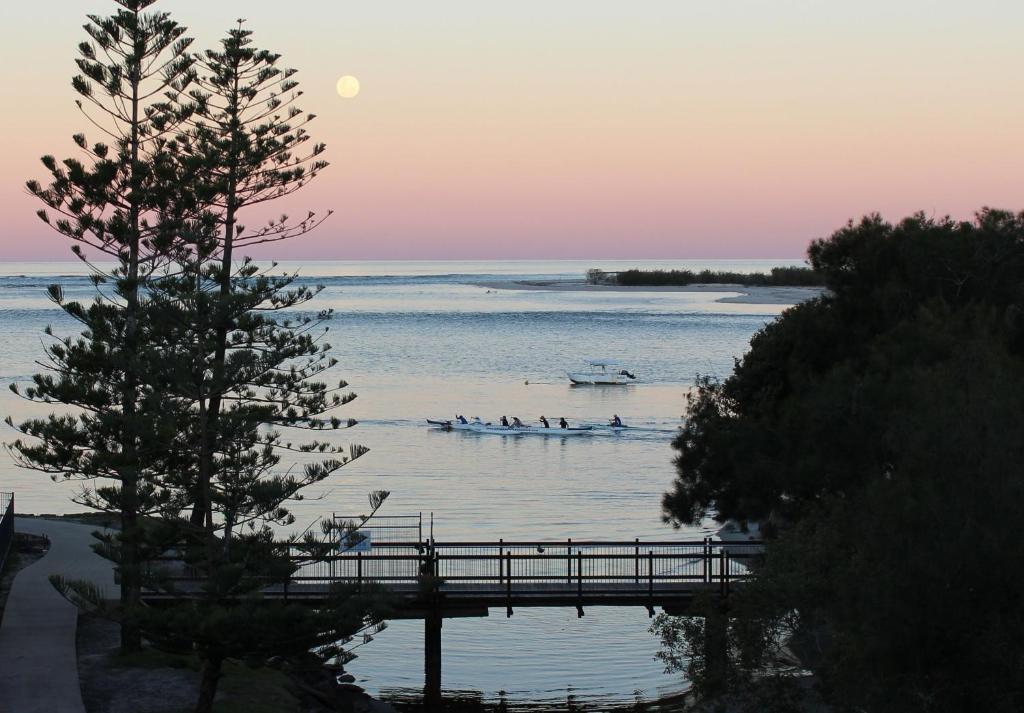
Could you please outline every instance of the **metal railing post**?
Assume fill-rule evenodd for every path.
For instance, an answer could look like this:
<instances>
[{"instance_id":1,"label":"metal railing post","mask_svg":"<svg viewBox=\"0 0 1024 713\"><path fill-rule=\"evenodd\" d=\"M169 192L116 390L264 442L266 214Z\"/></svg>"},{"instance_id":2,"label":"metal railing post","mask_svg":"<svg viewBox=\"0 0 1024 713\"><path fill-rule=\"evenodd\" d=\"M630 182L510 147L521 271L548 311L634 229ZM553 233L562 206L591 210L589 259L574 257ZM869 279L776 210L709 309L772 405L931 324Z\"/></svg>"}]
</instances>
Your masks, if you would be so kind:
<instances>
[{"instance_id":1,"label":"metal railing post","mask_svg":"<svg viewBox=\"0 0 1024 713\"><path fill-rule=\"evenodd\" d=\"M723 567L724 565L723 580L723 596L727 597L729 595L730 573L731 563L728 549L726 548L724 552Z\"/></svg>"},{"instance_id":2,"label":"metal railing post","mask_svg":"<svg viewBox=\"0 0 1024 713\"><path fill-rule=\"evenodd\" d=\"M635 538L635 581L634 583L638 585L639 584L640 568L639 559L640 555L639 544L639 538Z\"/></svg>"},{"instance_id":3,"label":"metal railing post","mask_svg":"<svg viewBox=\"0 0 1024 713\"><path fill-rule=\"evenodd\" d=\"M705 536L703 546L703 554L702 558L703 562L703 579L704 583L711 583L711 576L710 561L711 553L710 538Z\"/></svg>"},{"instance_id":4,"label":"metal railing post","mask_svg":"<svg viewBox=\"0 0 1024 713\"><path fill-rule=\"evenodd\" d=\"M648 593L652 604L653 604L654 582L654 555L653 550L649 550L648 555Z\"/></svg>"},{"instance_id":5,"label":"metal railing post","mask_svg":"<svg viewBox=\"0 0 1024 713\"><path fill-rule=\"evenodd\" d=\"M571 585L572 573L572 541L570 537L567 541L567 584Z\"/></svg>"},{"instance_id":6,"label":"metal railing post","mask_svg":"<svg viewBox=\"0 0 1024 713\"><path fill-rule=\"evenodd\" d=\"M362 592L363 576L363 571L362 552L357 552L357 591Z\"/></svg>"},{"instance_id":7,"label":"metal railing post","mask_svg":"<svg viewBox=\"0 0 1024 713\"><path fill-rule=\"evenodd\" d=\"M582 605L583 589L583 555L582 550L578 550L577 557L577 591L580 602Z\"/></svg>"},{"instance_id":8,"label":"metal railing post","mask_svg":"<svg viewBox=\"0 0 1024 713\"><path fill-rule=\"evenodd\" d=\"M719 574L720 592L724 597L725 591L725 563L726 551L724 547L719 548Z\"/></svg>"},{"instance_id":9,"label":"metal railing post","mask_svg":"<svg viewBox=\"0 0 1024 713\"><path fill-rule=\"evenodd\" d=\"M513 612L511 603L512 599L512 552L509 550L506 561L507 562L506 585L506 601L507 617L511 617Z\"/></svg>"}]
</instances>

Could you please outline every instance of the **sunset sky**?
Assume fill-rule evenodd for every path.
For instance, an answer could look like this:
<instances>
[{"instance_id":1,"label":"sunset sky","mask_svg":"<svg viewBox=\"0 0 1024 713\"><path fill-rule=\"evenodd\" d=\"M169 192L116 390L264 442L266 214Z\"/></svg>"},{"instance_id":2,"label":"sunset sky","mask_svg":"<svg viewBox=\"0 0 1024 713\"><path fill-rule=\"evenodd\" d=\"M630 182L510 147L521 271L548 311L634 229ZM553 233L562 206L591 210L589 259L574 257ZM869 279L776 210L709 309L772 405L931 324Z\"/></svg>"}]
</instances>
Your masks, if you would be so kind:
<instances>
[{"instance_id":1,"label":"sunset sky","mask_svg":"<svg viewBox=\"0 0 1024 713\"><path fill-rule=\"evenodd\" d=\"M1024 209L1024 3L977 0L820 2L673 0L626 3L599 0L379 2L232 0L163 0L156 5L189 27L199 46L210 46L237 17L246 17L259 45L283 54L282 64L300 69L304 109L320 115L311 132L327 144L331 167L316 183L273 212L335 209L335 216L316 233L275 251L274 256L309 259L672 258L793 257L850 218L875 210L892 219L917 210L963 218L982 205ZM108 0L5 2L0 12L5 57L3 79L0 260L66 258L69 244L35 219L36 204L23 190L24 179L46 177L37 157L75 155L70 135L89 128L75 108L70 79L85 12L110 13ZM339 98L335 85L341 75L357 76L362 90L354 99Z\"/></svg>"}]
</instances>

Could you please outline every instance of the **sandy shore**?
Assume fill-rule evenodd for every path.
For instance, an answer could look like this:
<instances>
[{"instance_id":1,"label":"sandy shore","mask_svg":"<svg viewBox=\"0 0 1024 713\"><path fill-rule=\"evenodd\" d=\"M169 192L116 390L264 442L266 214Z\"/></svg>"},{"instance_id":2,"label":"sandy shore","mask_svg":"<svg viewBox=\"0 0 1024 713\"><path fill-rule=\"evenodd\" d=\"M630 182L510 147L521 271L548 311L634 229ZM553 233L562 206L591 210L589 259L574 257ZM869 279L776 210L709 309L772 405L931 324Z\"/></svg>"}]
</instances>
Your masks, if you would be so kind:
<instances>
[{"instance_id":1,"label":"sandy shore","mask_svg":"<svg viewBox=\"0 0 1024 713\"><path fill-rule=\"evenodd\" d=\"M686 292L709 293L741 293L737 295L723 296L715 301L727 303L792 305L822 294L824 288L808 287L769 287L747 286L735 284L699 284L684 286L640 286L598 285L590 284L582 280L551 280L549 281L498 281L473 283L477 286L489 289L504 290L581 291L632 292Z\"/></svg>"}]
</instances>

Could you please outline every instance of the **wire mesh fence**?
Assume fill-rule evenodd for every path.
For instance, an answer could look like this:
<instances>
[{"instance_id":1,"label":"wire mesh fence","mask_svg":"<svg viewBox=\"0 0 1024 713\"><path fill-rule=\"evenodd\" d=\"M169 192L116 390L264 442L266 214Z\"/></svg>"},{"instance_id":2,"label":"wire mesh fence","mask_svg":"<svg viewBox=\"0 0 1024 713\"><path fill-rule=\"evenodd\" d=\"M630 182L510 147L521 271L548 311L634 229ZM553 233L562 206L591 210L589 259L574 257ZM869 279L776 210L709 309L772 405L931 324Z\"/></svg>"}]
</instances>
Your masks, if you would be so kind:
<instances>
[{"instance_id":1,"label":"wire mesh fence","mask_svg":"<svg viewBox=\"0 0 1024 713\"><path fill-rule=\"evenodd\" d=\"M366 541L363 551L376 544L413 543L421 543L432 536L432 515L425 524L422 512L415 515L377 515L363 524L364 516L350 516L333 514L334 531L344 533L351 527L362 537L349 538L352 543Z\"/></svg>"}]
</instances>

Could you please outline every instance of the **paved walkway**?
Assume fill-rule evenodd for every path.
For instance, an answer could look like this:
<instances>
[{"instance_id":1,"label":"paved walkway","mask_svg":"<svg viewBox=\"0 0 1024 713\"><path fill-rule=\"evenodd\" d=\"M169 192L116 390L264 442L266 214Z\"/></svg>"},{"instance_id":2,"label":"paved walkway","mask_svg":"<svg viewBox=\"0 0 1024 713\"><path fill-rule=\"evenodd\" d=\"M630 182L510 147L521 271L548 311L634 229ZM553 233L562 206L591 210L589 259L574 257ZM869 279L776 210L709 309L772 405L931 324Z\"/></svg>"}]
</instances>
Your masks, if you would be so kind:
<instances>
[{"instance_id":1,"label":"paved walkway","mask_svg":"<svg viewBox=\"0 0 1024 713\"><path fill-rule=\"evenodd\" d=\"M49 536L51 543L50 550L44 557L18 573L13 583L0 627L0 713L85 713L80 691L76 652L77 610L49 582L50 574L58 574L70 579L87 579L99 586L107 598L116 598L117 592L111 563L96 555L89 547L96 540L90 535L96 527L67 522L18 517L15 531Z\"/></svg>"}]
</instances>

